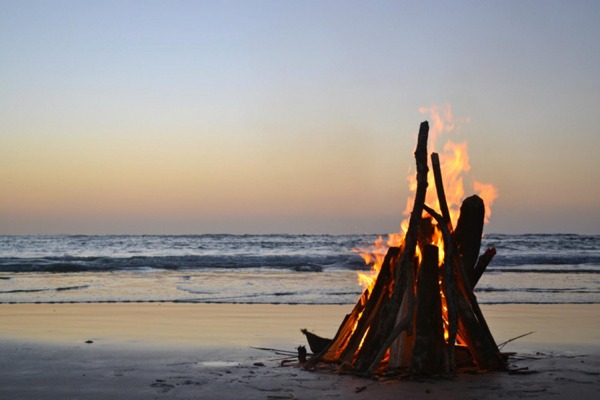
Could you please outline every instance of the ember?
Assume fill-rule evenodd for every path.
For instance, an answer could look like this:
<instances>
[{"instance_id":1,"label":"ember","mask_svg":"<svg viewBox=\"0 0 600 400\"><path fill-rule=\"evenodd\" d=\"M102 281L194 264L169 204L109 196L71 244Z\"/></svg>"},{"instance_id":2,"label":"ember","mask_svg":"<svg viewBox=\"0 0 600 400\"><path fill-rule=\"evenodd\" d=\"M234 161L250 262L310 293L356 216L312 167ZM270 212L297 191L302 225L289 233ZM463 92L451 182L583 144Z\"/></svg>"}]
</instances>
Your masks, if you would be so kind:
<instances>
[{"instance_id":1,"label":"ember","mask_svg":"<svg viewBox=\"0 0 600 400\"><path fill-rule=\"evenodd\" d=\"M307 363L307 368L316 368L320 365L334 363L358 374L373 375L391 369L407 370L417 374L433 374L453 371L465 365L475 366L480 370L496 370L505 368L506 358L499 350L486 323L473 291L481 275L495 254L495 249L489 249L479 256L484 221L490 216L481 197L476 195L466 198L460 207L460 215L454 227L458 210L451 210L447 202L442 177L442 170L449 175L451 198L463 197L462 179L455 173L457 169L468 168L468 161L442 168L438 154L431 153L432 171L431 177L427 161L427 144L430 126L426 120L420 127L415 155L417 169L414 199L404 234L389 236L387 253L373 253L363 255L375 259L375 275L361 277L367 287L352 311L342 322L335 337ZM489 194L488 201L495 196L493 186L478 184L481 191ZM434 180L437 198L427 192L429 180ZM461 157L466 152L459 146L451 150Z\"/></svg>"}]
</instances>

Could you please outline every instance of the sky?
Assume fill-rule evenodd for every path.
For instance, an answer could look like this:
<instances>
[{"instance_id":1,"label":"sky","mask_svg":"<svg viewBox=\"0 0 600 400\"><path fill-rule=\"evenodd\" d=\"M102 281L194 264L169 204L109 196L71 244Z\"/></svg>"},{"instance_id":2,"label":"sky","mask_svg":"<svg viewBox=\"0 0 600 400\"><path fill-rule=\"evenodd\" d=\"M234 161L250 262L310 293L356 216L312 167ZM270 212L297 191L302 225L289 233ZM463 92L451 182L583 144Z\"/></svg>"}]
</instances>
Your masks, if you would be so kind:
<instances>
[{"instance_id":1,"label":"sky","mask_svg":"<svg viewBox=\"0 0 600 400\"><path fill-rule=\"evenodd\" d=\"M493 184L499 192L486 233L600 233L600 10L598 1L267 1L58 1L0 0L0 234L46 234L359 233L397 232L409 193L407 182L420 122L431 117L420 108L436 106L450 110L459 123L452 135L468 144L472 179Z\"/></svg>"}]
</instances>

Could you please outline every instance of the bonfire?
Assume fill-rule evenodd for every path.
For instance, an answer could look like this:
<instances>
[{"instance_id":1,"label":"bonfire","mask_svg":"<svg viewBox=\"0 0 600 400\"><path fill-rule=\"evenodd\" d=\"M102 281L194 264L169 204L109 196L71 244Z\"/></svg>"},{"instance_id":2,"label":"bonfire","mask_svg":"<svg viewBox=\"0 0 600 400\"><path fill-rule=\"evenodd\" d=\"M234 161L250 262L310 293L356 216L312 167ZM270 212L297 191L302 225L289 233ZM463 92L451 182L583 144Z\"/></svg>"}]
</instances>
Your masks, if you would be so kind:
<instances>
[{"instance_id":1,"label":"bonfire","mask_svg":"<svg viewBox=\"0 0 600 400\"><path fill-rule=\"evenodd\" d=\"M389 236L387 251L367 253L362 256L368 261L374 260L374 275L363 274L360 278L367 286L351 313L344 318L334 338L330 340L320 338L304 330L315 355L306 362L306 368L313 369L328 365L336 365L338 369L362 375L372 376L394 371L407 371L411 374L429 375L452 372L467 366L481 370L498 370L506 368L507 356L500 352L481 311L474 292L475 285L496 253L492 247L479 255L484 223L490 212L483 200L487 195L485 190L464 200L460 206L454 203L463 196L462 182L456 173L461 167L461 148L452 149L458 164L442 167L438 153L431 153L431 171L428 165L428 149L429 124L426 120L420 127L415 154L416 166L416 178L413 185L414 198L410 203L409 217L403 225L403 233ZM444 187L442 171L448 174L448 192ZM454 204L448 205L446 192L450 193ZM494 189L488 186L479 184L480 189ZM435 190L428 186L433 182Z\"/></svg>"}]
</instances>

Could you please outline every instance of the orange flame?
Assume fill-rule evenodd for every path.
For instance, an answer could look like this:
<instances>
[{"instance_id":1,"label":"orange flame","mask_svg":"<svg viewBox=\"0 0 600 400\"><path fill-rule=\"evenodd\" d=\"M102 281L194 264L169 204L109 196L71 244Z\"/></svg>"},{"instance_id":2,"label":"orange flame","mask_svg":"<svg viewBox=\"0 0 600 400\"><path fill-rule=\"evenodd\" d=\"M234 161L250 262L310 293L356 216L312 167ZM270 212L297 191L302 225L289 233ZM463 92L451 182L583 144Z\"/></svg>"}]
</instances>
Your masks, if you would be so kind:
<instances>
[{"instance_id":1,"label":"orange flame","mask_svg":"<svg viewBox=\"0 0 600 400\"><path fill-rule=\"evenodd\" d=\"M498 196L498 192L496 188L491 184L486 184L475 181L474 184L474 189L482 199L484 203L485 207L485 223L489 222L489 219L492 213L491 208L492 204Z\"/></svg>"},{"instance_id":2,"label":"orange flame","mask_svg":"<svg viewBox=\"0 0 600 400\"><path fill-rule=\"evenodd\" d=\"M378 274L384 261L386 248L383 243L383 239L380 235L374 244L374 245L367 249L354 249L363 259L367 265L371 265L371 269L367 273L363 272L358 272L358 281L360 285L371 292L376 280Z\"/></svg>"}]
</instances>

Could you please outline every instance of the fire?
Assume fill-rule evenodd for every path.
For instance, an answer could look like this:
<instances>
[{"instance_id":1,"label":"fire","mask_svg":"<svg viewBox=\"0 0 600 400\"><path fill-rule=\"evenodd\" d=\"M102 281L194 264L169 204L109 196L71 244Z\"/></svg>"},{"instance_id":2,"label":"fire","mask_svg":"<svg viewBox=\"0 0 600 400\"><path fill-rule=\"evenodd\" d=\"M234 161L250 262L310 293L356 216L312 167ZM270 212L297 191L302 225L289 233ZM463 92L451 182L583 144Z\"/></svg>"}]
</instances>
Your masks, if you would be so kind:
<instances>
[{"instance_id":1,"label":"fire","mask_svg":"<svg viewBox=\"0 0 600 400\"><path fill-rule=\"evenodd\" d=\"M366 264L371 266L370 271L366 273L362 272L358 272L358 283L371 292L378 274L382 266L387 248L383 243L383 239L380 235L371 248L367 249L353 249L362 257Z\"/></svg>"},{"instance_id":2,"label":"fire","mask_svg":"<svg viewBox=\"0 0 600 400\"><path fill-rule=\"evenodd\" d=\"M444 152L440 154L440 162L445 184L446 196L451 217L452 225L455 226L459 215L460 204L464 198L463 174L470 170L467 143L455 143L449 140L444 147ZM439 210L439 204L435 190L428 191L428 196L426 201L430 204L435 204Z\"/></svg>"},{"instance_id":3,"label":"fire","mask_svg":"<svg viewBox=\"0 0 600 400\"><path fill-rule=\"evenodd\" d=\"M459 135L461 125L470 121L469 119L457 119L453 115L450 105L435 105L429 108L421 107L418 112L429 114L429 119L431 123L429 134L429 143L431 152L437 152L436 147L439 138L446 138L442 151L438 152L445 188L445 193L450 215L452 226L456 226L461 204L465 196L464 182L470 169L468 150L466 141L456 142L446 137ZM408 227L408 223L416 189L416 179L414 171L409 171L408 179L409 189L413 194L408 198L404 214L405 218L401 223L401 232L389 234L386 244L380 236L372 247L355 251L360 253L366 264L372 267L368 273L358 272L359 283L371 293L385 256L388 246L400 246L403 242ZM484 200L487 223L491 214L491 205L498 195L497 189L492 185L474 181L473 190ZM439 248L439 266L443 264L445 253L442 232L436 225L430 242ZM427 193L426 204L436 210L440 210L440 205L435 188L430 187ZM434 182L433 171L430 167L428 182ZM446 308L445 299L442 292L442 307ZM421 252L418 245L416 251L419 258ZM447 312L443 311L445 321Z\"/></svg>"},{"instance_id":4,"label":"fire","mask_svg":"<svg viewBox=\"0 0 600 400\"><path fill-rule=\"evenodd\" d=\"M363 250L356 250L372 268L371 273L359 273L359 280L367 287L354 308L344 319L336 335L318 355L310 361L310 367L322 362L339 364L340 368L375 376L399 368L416 373L432 374L455 371L463 361L471 362L480 370L506 369L506 357L499 352L477 304L473 289L480 275L496 252L489 248L477 262L484 217L482 207L489 207L498 194L494 186L475 182L474 188L482 196L472 196L465 199L465 183L473 182L466 176L470 169L467 142L445 140L440 153L431 154L431 175L427 177L428 149L428 137L434 142L444 135L457 134L460 127L449 106L434 107L420 111L430 113L429 121L433 121L433 133L427 120L420 124L415 156L417 173L408 179L415 199L409 199L400 233L389 234L387 240L380 236L373 245ZM464 347L456 358L457 345ZM408 215L413 210L419 210L417 214ZM444 242L453 246L444 248Z\"/></svg>"},{"instance_id":5,"label":"fire","mask_svg":"<svg viewBox=\"0 0 600 400\"><path fill-rule=\"evenodd\" d=\"M482 199L484 203L485 207L485 223L489 222L489 219L492 213L491 211L491 207L494 201L498 196L498 192L496 188L491 184L486 184L475 181L474 184L474 189L477 193Z\"/></svg>"}]
</instances>

